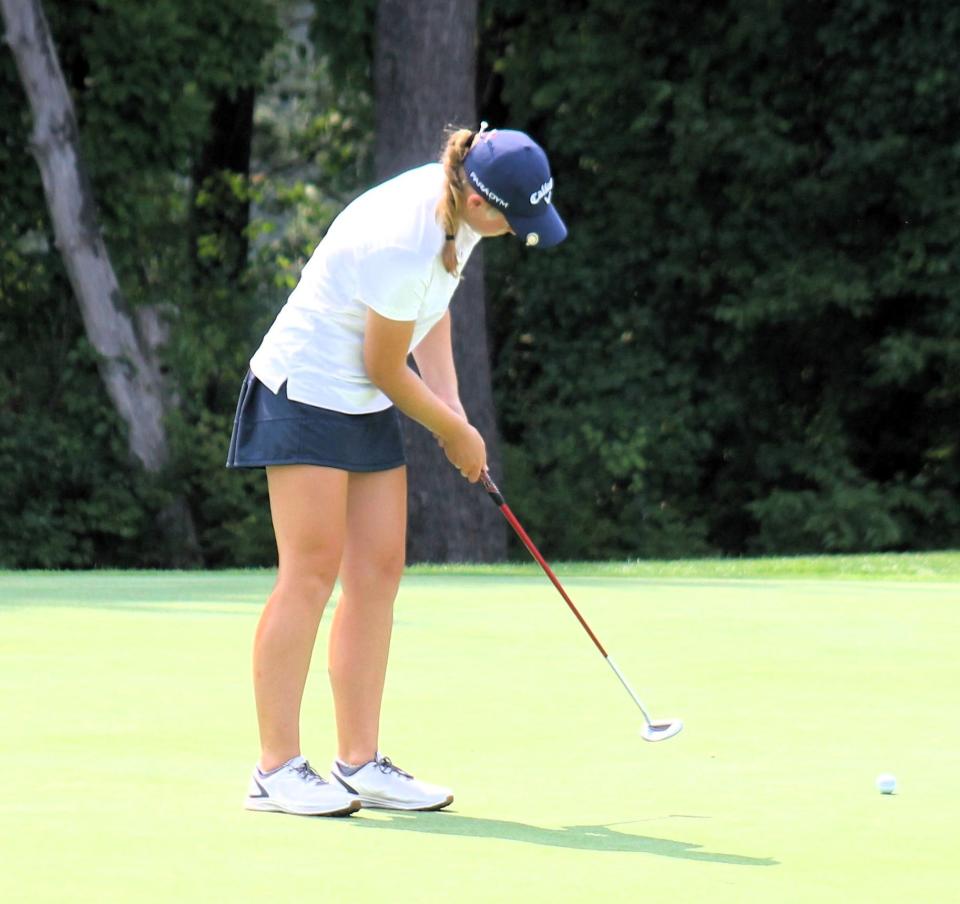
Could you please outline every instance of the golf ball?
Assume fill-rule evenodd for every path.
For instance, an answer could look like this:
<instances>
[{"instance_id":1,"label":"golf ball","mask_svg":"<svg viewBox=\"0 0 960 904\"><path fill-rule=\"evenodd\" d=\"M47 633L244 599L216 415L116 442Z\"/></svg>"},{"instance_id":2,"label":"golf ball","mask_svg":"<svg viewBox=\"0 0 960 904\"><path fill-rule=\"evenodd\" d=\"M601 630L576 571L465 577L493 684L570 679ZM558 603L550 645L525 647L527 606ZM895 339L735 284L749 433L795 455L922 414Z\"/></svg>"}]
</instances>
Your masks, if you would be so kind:
<instances>
[{"instance_id":1,"label":"golf ball","mask_svg":"<svg viewBox=\"0 0 960 904\"><path fill-rule=\"evenodd\" d=\"M878 790L883 794L892 794L896 791L897 783L896 777L891 774L885 773L877 776L875 783Z\"/></svg>"}]
</instances>

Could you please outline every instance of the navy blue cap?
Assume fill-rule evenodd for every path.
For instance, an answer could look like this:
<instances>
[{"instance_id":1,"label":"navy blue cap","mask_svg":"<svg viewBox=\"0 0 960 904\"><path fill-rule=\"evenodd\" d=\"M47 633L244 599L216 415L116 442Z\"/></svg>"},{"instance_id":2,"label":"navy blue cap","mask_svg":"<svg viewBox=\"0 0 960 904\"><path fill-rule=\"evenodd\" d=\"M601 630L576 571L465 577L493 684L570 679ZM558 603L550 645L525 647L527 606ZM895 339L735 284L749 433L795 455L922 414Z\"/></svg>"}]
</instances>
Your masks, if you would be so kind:
<instances>
[{"instance_id":1,"label":"navy blue cap","mask_svg":"<svg viewBox=\"0 0 960 904\"><path fill-rule=\"evenodd\" d=\"M495 130L489 132L481 131L464 161L464 168L471 186L493 206L500 210L518 237L528 246L550 247L564 241L568 229L552 204L553 182L547 157L542 148L523 132L511 130Z\"/></svg>"}]
</instances>

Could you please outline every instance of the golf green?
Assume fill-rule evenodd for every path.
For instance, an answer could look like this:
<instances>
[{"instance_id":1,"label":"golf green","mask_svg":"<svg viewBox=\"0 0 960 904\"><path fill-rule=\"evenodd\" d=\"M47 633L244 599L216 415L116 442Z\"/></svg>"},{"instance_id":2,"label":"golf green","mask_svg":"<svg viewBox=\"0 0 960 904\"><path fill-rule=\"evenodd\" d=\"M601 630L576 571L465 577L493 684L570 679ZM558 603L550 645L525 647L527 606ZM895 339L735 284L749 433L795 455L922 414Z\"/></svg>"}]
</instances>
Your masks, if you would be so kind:
<instances>
[{"instance_id":1,"label":"golf green","mask_svg":"<svg viewBox=\"0 0 960 904\"><path fill-rule=\"evenodd\" d=\"M0 683L3 714L0 901L111 901L534 902L617 900L688 902L878 902L955 900L960 780L959 570L925 576L907 570L843 580L845 570L834 575L716 578L707 565L667 578L579 565L557 573L654 717L682 717L687 726L675 739L648 745L638 735L642 717L554 590L539 572L516 569L414 571L405 578L398 605L382 735L383 751L418 776L454 787L456 803L445 813L405 814L370 811L339 820L246 812L241 804L257 751L249 668L252 634L273 574L263 571L218 573L0 573ZM325 665L326 613L304 706L304 753L325 773L335 749ZM873 785L882 771L898 776L898 793L882 796Z\"/></svg>"}]
</instances>

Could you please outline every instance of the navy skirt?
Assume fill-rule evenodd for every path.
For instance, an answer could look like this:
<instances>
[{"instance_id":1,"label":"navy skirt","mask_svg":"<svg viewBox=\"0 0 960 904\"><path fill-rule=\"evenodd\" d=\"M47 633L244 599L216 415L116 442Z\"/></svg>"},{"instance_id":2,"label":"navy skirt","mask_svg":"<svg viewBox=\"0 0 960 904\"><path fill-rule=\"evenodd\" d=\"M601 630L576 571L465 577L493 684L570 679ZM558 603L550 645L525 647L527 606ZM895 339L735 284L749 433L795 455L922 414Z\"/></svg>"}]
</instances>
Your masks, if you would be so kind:
<instances>
[{"instance_id":1,"label":"navy skirt","mask_svg":"<svg viewBox=\"0 0 960 904\"><path fill-rule=\"evenodd\" d=\"M249 371L241 389L226 464L228 468L259 468L275 465L308 464L362 472L389 470L405 464L402 435L397 409L393 407L376 413L351 415L287 399L285 383L275 395Z\"/></svg>"}]
</instances>

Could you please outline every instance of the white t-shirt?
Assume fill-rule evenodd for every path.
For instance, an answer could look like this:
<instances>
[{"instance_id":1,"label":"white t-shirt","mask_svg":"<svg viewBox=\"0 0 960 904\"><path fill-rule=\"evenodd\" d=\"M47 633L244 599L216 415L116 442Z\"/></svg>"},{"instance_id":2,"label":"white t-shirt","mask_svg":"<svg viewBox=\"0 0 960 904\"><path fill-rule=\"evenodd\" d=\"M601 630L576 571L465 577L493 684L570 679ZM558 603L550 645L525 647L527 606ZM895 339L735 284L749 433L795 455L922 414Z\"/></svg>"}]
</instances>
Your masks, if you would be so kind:
<instances>
[{"instance_id":1,"label":"white t-shirt","mask_svg":"<svg viewBox=\"0 0 960 904\"><path fill-rule=\"evenodd\" d=\"M353 415L388 409L392 402L368 379L363 362L364 327L368 307L390 320L415 321L411 351L444 315L460 279L445 271L440 256L444 235L434 212L445 185L442 165L433 163L406 172L362 194L339 214L305 266L299 282L249 363L253 374L276 394L286 379L289 399ZM457 232L456 243L462 267L481 236L464 223Z\"/></svg>"}]
</instances>

